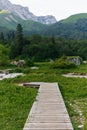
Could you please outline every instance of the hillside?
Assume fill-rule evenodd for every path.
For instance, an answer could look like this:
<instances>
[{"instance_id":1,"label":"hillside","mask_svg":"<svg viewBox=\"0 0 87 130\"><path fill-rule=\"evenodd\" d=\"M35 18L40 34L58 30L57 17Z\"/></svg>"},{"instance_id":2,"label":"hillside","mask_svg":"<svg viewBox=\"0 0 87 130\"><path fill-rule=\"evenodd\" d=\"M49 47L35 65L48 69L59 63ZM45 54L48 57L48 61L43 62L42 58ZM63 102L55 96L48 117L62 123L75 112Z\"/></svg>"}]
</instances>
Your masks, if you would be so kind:
<instances>
[{"instance_id":1,"label":"hillside","mask_svg":"<svg viewBox=\"0 0 87 130\"><path fill-rule=\"evenodd\" d=\"M26 32L26 31L31 34L34 33L41 33L42 30L48 26L44 24L43 24L30 20L24 20L15 15L11 14L13 13L7 13L5 10L4 13L0 13L0 28L4 28L6 30L14 30L15 32L17 24L20 23L23 27L24 31ZM4 29L0 30L0 32L5 30L2 30Z\"/></svg>"},{"instance_id":2,"label":"hillside","mask_svg":"<svg viewBox=\"0 0 87 130\"><path fill-rule=\"evenodd\" d=\"M45 30L44 35L52 36L56 36L65 38L76 39L87 39L87 13L83 14L85 13L81 14L73 15L68 18L64 20L62 20L50 26Z\"/></svg>"},{"instance_id":3,"label":"hillside","mask_svg":"<svg viewBox=\"0 0 87 130\"><path fill-rule=\"evenodd\" d=\"M76 20L82 19L86 19L87 17L87 13L81 13L79 14L71 15L71 16L65 19L60 21L62 23L76 23L78 21Z\"/></svg>"},{"instance_id":4,"label":"hillside","mask_svg":"<svg viewBox=\"0 0 87 130\"><path fill-rule=\"evenodd\" d=\"M5 33L9 31L10 30L11 30L15 31L16 29L17 24L20 23L23 27L25 34L27 31L27 34L39 33L43 33L41 32L45 30L44 29L45 27L46 29L47 25L55 23L56 21L55 17L51 15L41 16L36 16L30 11L28 7L24 7L20 5L13 4L8 0L0 0L0 32L4 32Z\"/></svg>"},{"instance_id":5,"label":"hillside","mask_svg":"<svg viewBox=\"0 0 87 130\"><path fill-rule=\"evenodd\" d=\"M11 13L6 10L2 10L1 12L0 10L0 32L6 32L10 30L14 30L15 32L18 23L20 23L22 26L25 34L29 35L37 33L40 34L47 36L53 36L62 37L68 39L87 39L87 13L85 13L73 15L64 20L62 20L53 24L50 25L42 24L41 23L30 20L24 20L19 17L18 16Z\"/></svg>"}]
</instances>

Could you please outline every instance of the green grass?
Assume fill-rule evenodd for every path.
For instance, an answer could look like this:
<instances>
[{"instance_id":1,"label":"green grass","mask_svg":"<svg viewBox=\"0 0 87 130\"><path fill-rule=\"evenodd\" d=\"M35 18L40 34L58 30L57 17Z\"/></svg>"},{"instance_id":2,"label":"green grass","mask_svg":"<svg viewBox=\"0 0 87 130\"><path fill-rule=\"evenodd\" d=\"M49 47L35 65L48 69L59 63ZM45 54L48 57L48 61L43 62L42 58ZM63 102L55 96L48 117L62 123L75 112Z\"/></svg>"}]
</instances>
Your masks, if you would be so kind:
<instances>
[{"instance_id":1,"label":"green grass","mask_svg":"<svg viewBox=\"0 0 87 130\"><path fill-rule=\"evenodd\" d=\"M34 102L37 92L37 89L29 88L18 87L18 86L11 83L7 83L6 81L4 82L0 82L0 129L3 130L22 130L23 127L26 120L31 107L33 102Z\"/></svg>"},{"instance_id":2,"label":"green grass","mask_svg":"<svg viewBox=\"0 0 87 130\"><path fill-rule=\"evenodd\" d=\"M87 79L72 78L68 78L62 77L63 78L59 79L59 82L60 88L64 98L66 106L67 106L71 119L74 126L75 130L78 130L77 126L80 125L84 124L81 122L85 121L86 123L87 115L87 108L86 110L87 106ZM80 115L80 110L81 112L82 115ZM85 128L84 130L86 130Z\"/></svg>"},{"instance_id":3,"label":"green grass","mask_svg":"<svg viewBox=\"0 0 87 130\"><path fill-rule=\"evenodd\" d=\"M79 20L80 19L87 18L87 13L79 13L81 14L76 14L69 17L61 21L63 23L76 23L78 19Z\"/></svg>"},{"instance_id":4,"label":"green grass","mask_svg":"<svg viewBox=\"0 0 87 130\"><path fill-rule=\"evenodd\" d=\"M78 127L79 124L80 126L83 122L84 120L84 130L87 130L87 88L87 79L83 78L70 78L64 77L60 74L65 73L74 72L78 73L82 73L86 74L87 72L87 64L84 64L74 69L53 69L51 68L49 63L37 63L39 64L35 64L40 68L37 70L32 70L28 68L22 68L22 72L23 71L28 73L26 75L22 77L20 76L16 78L12 79L6 79L2 81L0 81L0 96L1 94L0 101L1 99L0 103L1 109L0 114L2 118L0 118L0 128L3 128L3 130L11 130L9 129L16 130L22 130L23 126L28 114L31 107L31 105L35 98L37 91L36 89L22 88L17 86L16 84L24 82L34 81L47 82L58 82L60 89L64 98L65 103L67 107L72 122L74 127L74 130L79 130ZM80 111L81 113L83 115L80 115Z\"/></svg>"}]
</instances>

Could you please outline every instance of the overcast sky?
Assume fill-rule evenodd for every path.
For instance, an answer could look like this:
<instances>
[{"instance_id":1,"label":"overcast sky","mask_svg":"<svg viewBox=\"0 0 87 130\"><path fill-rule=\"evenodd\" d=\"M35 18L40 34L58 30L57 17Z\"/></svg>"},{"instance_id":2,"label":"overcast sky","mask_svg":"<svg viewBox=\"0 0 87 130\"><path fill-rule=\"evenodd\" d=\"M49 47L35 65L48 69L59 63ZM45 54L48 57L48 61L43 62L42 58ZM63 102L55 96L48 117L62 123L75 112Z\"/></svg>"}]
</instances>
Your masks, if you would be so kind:
<instances>
[{"instance_id":1,"label":"overcast sky","mask_svg":"<svg viewBox=\"0 0 87 130\"><path fill-rule=\"evenodd\" d=\"M42 16L47 15L54 15L58 21L59 20L60 20L65 18L73 14L82 13L87 13L87 0L9 0L13 3L18 4L25 6L28 6L30 11L36 15L39 16L44 15Z\"/></svg>"}]
</instances>

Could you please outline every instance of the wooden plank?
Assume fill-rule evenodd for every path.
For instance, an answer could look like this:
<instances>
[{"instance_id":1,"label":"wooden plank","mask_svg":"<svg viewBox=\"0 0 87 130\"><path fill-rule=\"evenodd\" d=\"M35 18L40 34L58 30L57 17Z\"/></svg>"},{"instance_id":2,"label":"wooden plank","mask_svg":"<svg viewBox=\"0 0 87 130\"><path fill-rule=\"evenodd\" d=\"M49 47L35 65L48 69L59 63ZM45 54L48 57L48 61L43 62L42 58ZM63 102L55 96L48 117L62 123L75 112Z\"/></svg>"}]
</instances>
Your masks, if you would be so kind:
<instances>
[{"instance_id":1,"label":"wooden plank","mask_svg":"<svg viewBox=\"0 0 87 130\"><path fill-rule=\"evenodd\" d=\"M66 108L61 94L57 83L37 83L38 84L34 83L29 83L33 85L35 84L36 86L41 86L39 87L38 96L37 95L36 100L33 105L30 112L25 124L23 130L73 130L73 129L68 113Z\"/></svg>"}]
</instances>

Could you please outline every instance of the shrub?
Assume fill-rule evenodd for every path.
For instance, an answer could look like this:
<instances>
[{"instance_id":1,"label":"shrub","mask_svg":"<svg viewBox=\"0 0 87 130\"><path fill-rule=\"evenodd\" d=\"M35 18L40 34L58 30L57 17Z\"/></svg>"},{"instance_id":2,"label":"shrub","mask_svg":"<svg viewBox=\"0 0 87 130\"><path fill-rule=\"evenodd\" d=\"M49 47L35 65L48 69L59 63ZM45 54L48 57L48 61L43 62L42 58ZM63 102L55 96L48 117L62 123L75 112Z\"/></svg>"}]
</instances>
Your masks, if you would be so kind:
<instances>
[{"instance_id":1,"label":"shrub","mask_svg":"<svg viewBox=\"0 0 87 130\"><path fill-rule=\"evenodd\" d=\"M75 68L77 66L73 63L69 62L64 59L66 58L61 58L55 61L51 64L52 68L59 68L64 69Z\"/></svg>"},{"instance_id":2,"label":"shrub","mask_svg":"<svg viewBox=\"0 0 87 130\"><path fill-rule=\"evenodd\" d=\"M33 60L29 59L26 60L26 65L30 67L33 66L34 66L34 64Z\"/></svg>"},{"instance_id":3,"label":"shrub","mask_svg":"<svg viewBox=\"0 0 87 130\"><path fill-rule=\"evenodd\" d=\"M2 45L0 45L0 66L5 66L10 64L10 63L8 55L9 51L7 48Z\"/></svg>"},{"instance_id":4,"label":"shrub","mask_svg":"<svg viewBox=\"0 0 87 130\"><path fill-rule=\"evenodd\" d=\"M6 66L10 64L10 62L7 56L2 56L0 59L0 66Z\"/></svg>"}]
</instances>

